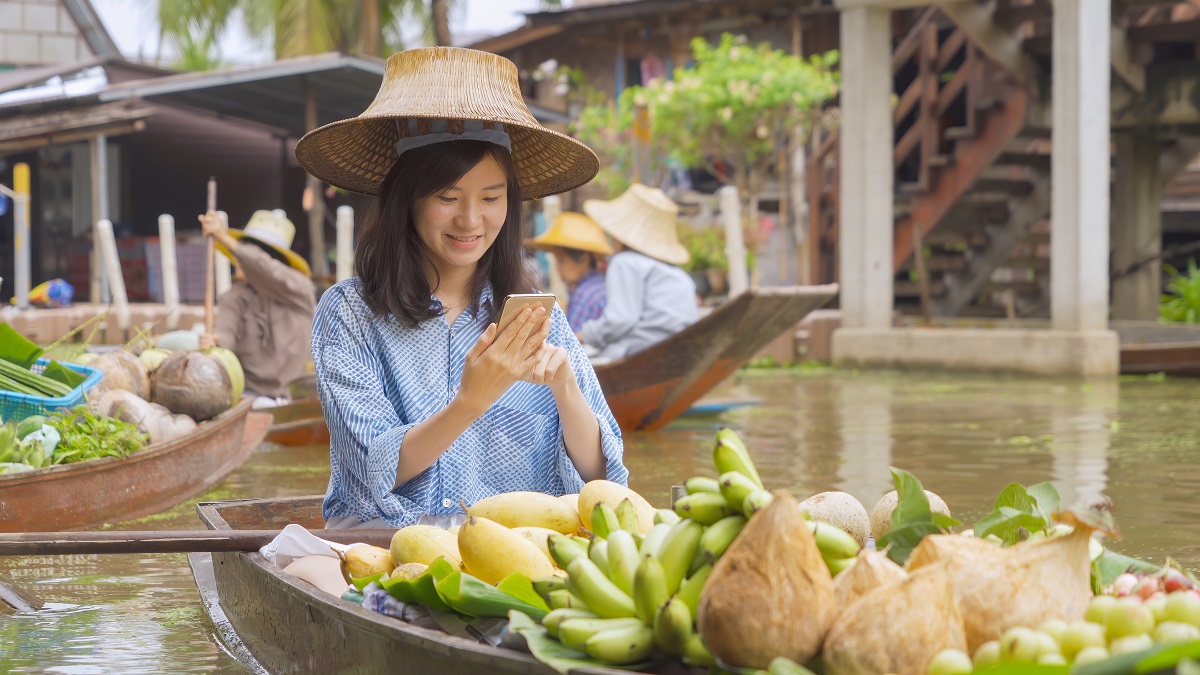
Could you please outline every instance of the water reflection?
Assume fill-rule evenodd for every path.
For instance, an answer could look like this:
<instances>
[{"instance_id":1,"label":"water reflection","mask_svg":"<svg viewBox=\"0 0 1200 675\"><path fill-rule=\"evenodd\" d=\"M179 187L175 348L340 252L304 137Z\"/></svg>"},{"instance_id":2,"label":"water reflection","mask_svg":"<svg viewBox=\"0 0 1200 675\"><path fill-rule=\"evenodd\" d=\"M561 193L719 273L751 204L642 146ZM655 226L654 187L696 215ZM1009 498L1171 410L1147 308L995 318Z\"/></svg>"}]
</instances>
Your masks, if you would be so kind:
<instances>
[{"instance_id":1,"label":"water reflection","mask_svg":"<svg viewBox=\"0 0 1200 675\"><path fill-rule=\"evenodd\" d=\"M894 488L887 468L892 465L892 387L889 383L863 378L851 378L839 382L836 387L838 402L838 420L842 449L835 487L854 496L869 509L883 494Z\"/></svg>"}]
</instances>

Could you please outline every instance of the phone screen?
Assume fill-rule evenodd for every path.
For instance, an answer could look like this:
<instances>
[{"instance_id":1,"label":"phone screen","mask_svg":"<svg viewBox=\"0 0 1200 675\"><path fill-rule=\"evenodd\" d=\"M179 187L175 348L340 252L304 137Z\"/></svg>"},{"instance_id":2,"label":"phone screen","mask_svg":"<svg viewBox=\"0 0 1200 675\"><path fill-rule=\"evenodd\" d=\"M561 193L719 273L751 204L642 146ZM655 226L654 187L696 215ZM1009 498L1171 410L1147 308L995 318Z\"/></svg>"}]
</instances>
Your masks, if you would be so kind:
<instances>
[{"instance_id":1,"label":"phone screen","mask_svg":"<svg viewBox=\"0 0 1200 675\"><path fill-rule=\"evenodd\" d=\"M517 316L525 308L543 307L546 311L546 318L552 313L556 297L552 294L544 293L536 294L513 294L506 296L503 304L500 318L497 326L499 331L503 331Z\"/></svg>"}]
</instances>

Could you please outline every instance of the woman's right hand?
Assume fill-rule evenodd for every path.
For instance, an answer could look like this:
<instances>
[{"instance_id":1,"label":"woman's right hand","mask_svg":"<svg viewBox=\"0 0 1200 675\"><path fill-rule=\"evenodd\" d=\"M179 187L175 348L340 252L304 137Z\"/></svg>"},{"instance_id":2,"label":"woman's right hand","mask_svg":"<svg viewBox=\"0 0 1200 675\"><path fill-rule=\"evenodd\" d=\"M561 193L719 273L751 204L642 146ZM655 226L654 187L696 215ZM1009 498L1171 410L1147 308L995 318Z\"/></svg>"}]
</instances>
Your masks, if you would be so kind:
<instances>
[{"instance_id":1,"label":"woman's right hand","mask_svg":"<svg viewBox=\"0 0 1200 675\"><path fill-rule=\"evenodd\" d=\"M538 349L549 334L551 321L542 307L526 308L502 331L497 334L497 324L490 324L466 356L458 397L476 416L481 415L516 382L529 374L538 362Z\"/></svg>"}]
</instances>

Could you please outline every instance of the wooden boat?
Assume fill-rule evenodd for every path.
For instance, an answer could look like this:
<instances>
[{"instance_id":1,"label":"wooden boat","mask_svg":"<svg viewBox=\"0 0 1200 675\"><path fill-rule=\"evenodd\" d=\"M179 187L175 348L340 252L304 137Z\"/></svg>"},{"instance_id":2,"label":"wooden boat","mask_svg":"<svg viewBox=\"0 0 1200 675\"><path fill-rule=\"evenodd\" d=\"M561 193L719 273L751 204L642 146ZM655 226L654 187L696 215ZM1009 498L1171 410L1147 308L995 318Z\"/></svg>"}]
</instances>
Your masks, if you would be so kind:
<instances>
[{"instance_id":1,"label":"wooden boat","mask_svg":"<svg viewBox=\"0 0 1200 675\"><path fill-rule=\"evenodd\" d=\"M1172 324L1145 322L1113 322L1111 327L1121 337L1120 370L1122 374L1146 374L1162 372L1171 375L1200 376L1200 325Z\"/></svg>"},{"instance_id":2,"label":"wooden boat","mask_svg":"<svg viewBox=\"0 0 1200 675\"><path fill-rule=\"evenodd\" d=\"M0 532L57 531L87 528L159 512L201 493L242 463L261 441L271 420L269 415L251 412L252 400L244 399L231 409L197 427L195 431L171 441L152 445L125 458L112 457L56 466L10 475L0 475Z\"/></svg>"},{"instance_id":3,"label":"wooden boat","mask_svg":"<svg viewBox=\"0 0 1200 675\"><path fill-rule=\"evenodd\" d=\"M754 288L721 305L689 327L643 351L623 359L595 366L595 371L612 412L624 431L659 429L687 410L706 393L744 364L757 352L785 331L791 330L810 312L824 305L837 294L837 285ZM288 445L325 444L329 438L318 399L312 397L272 410L277 419L266 440ZM308 385L297 384L296 391L304 391Z\"/></svg>"},{"instance_id":4,"label":"wooden boat","mask_svg":"<svg viewBox=\"0 0 1200 675\"><path fill-rule=\"evenodd\" d=\"M550 674L554 671L524 652L488 646L471 639L415 626L365 609L360 605L326 594L307 582L287 574L257 553L189 554L200 593L226 648L253 670L274 673L368 673L465 675L479 673ZM217 530L276 529L293 522L314 530L323 528L320 496L203 503L196 507L207 527ZM577 670L573 673L616 675L629 672L597 667Z\"/></svg>"}]
</instances>

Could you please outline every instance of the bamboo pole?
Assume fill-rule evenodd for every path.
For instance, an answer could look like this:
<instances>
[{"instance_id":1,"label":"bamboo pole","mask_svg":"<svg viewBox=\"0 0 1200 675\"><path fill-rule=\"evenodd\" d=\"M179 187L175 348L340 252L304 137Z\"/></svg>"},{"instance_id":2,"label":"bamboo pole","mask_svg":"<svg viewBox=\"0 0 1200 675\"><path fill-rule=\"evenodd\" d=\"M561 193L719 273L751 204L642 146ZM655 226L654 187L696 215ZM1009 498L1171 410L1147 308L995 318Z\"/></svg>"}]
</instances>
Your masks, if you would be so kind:
<instances>
[{"instance_id":1,"label":"bamboo pole","mask_svg":"<svg viewBox=\"0 0 1200 675\"><path fill-rule=\"evenodd\" d=\"M113 336L107 336L110 342L115 341L123 343L129 339L130 315L127 296L111 222L107 219L102 219L96 223L96 233L101 245L101 256L109 284L109 289L111 294L121 338L113 341Z\"/></svg>"},{"instance_id":2,"label":"bamboo pole","mask_svg":"<svg viewBox=\"0 0 1200 675\"><path fill-rule=\"evenodd\" d=\"M166 323L168 330L174 330L178 328L179 322L178 310L179 306L179 291L174 218L170 215L164 214L159 217L160 244L161 252L161 279L164 305L167 313Z\"/></svg>"},{"instance_id":3,"label":"bamboo pole","mask_svg":"<svg viewBox=\"0 0 1200 675\"><path fill-rule=\"evenodd\" d=\"M28 163L16 163L13 168L13 183L15 194L13 198L14 208L14 280L18 309L29 309L29 297L31 285L31 264L30 243L31 183L30 169Z\"/></svg>"}]
</instances>

